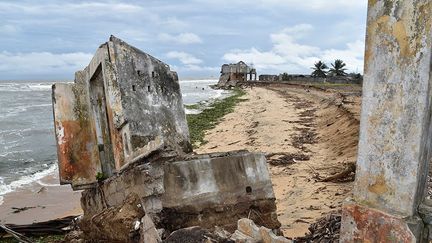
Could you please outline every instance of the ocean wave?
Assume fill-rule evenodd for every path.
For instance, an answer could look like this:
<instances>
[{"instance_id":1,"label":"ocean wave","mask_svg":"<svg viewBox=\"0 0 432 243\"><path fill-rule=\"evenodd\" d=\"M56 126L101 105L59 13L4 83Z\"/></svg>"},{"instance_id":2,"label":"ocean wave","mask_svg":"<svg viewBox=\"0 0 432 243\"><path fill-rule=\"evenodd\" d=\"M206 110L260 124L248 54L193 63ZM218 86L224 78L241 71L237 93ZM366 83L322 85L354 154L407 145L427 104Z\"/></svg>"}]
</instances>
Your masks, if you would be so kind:
<instances>
[{"instance_id":1,"label":"ocean wave","mask_svg":"<svg viewBox=\"0 0 432 243\"><path fill-rule=\"evenodd\" d=\"M0 197L6 194L14 191L26 185L36 182L49 175L54 173L57 169L57 163L54 163L48 167L49 168L35 173L31 175L26 175L21 177L17 180L11 182L11 183L7 184L4 182L4 178L0 177Z\"/></svg>"},{"instance_id":2,"label":"ocean wave","mask_svg":"<svg viewBox=\"0 0 432 243\"><path fill-rule=\"evenodd\" d=\"M33 128L26 128L24 129L16 129L6 130L0 131L0 145L4 145L2 147L7 150L20 146L21 139L24 138L25 133L26 133L33 130Z\"/></svg>"},{"instance_id":3,"label":"ocean wave","mask_svg":"<svg viewBox=\"0 0 432 243\"><path fill-rule=\"evenodd\" d=\"M185 109L185 113L188 114L198 114L202 111L196 109L192 109L184 108Z\"/></svg>"},{"instance_id":4,"label":"ocean wave","mask_svg":"<svg viewBox=\"0 0 432 243\"><path fill-rule=\"evenodd\" d=\"M53 82L33 83L21 83L17 82L19 83L0 83L0 91L13 92L17 92L36 91L50 91L53 84Z\"/></svg>"},{"instance_id":5,"label":"ocean wave","mask_svg":"<svg viewBox=\"0 0 432 243\"><path fill-rule=\"evenodd\" d=\"M0 118L6 118L13 117L19 115L24 112L27 112L30 108L41 107L50 107L53 105L50 103L47 103L43 104L35 104L23 105L19 106L11 107L5 111L4 111L2 115L0 115Z\"/></svg>"},{"instance_id":6,"label":"ocean wave","mask_svg":"<svg viewBox=\"0 0 432 243\"><path fill-rule=\"evenodd\" d=\"M2 153L0 153L0 157L6 157L10 155L17 154L30 153L34 151L30 150L19 150L17 151L10 151ZM5 147L3 148L8 149L10 148L5 146Z\"/></svg>"},{"instance_id":7,"label":"ocean wave","mask_svg":"<svg viewBox=\"0 0 432 243\"><path fill-rule=\"evenodd\" d=\"M216 83L219 81L216 79L201 79L199 80L181 80L178 82L183 83Z\"/></svg>"}]
</instances>

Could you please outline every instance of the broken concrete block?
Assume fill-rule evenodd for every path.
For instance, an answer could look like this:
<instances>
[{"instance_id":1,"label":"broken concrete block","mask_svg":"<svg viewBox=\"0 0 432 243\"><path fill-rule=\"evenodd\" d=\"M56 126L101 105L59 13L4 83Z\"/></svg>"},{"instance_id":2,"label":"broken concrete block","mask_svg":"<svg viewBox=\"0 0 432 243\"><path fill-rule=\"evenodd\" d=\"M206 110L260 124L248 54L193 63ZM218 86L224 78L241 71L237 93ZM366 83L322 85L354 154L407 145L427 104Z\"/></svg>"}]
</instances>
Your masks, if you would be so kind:
<instances>
[{"instance_id":1,"label":"broken concrete block","mask_svg":"<svg viewBox=\"0 0 432 243\"><path fill-rule=\"evenodd\" d=\"M96 188L85 190L82 194L82 207L84 211L84 218L89 219L111 207L121 206L120 200L131 194L135 194L140 198L142 206L158 228L164 228L168 233L179 229L196 226L211 230L217 225L231 232L237 230L237 220L248 216L260 225L273 229L279 229L280 223L275 215L276 208L274 195L264 155L242 151L226 153L217 153L202 155L193 155L181 161L176 161L172 158L167 158L165 162L158 161L132 167L119 174L99 183ZM116 188L123 189L113 194L106 193L113 187L108 184L115 184ZM143 183L137 184L137 177Z\"/></svg>"},{"instance_id":2,"label":"broken concrete block","mask_svg":"<svg viewBox=\"0 0 432 243\"><path fill-rule=\"evenodd\" d=\"M165 168L164 184L165 192L162 196L163 211L161 212L164 226L171 230L193 226L200 226L211 230L216 226L220 226L232 233L237 227L237 219L249 217L257 223L275 230L281 226L274 213L276 211L275 198L264 154L252 153L245 151L218 153L192 156L182 161L166 163Z\"/></svg>"},{"instance_id":3,"label":"broken concrete block","mask_svg":"<svg viewBox=\"0 0 432 243\"><path fill-rule=\"evenodd\" d=\"M262 237L258 227L252 220L245 218L238 220L238 226L237 230L248 236L249 236L259 241L263 240L262 239Z\"/></svg>"},{"instance_id":4,"label":"broken concrete block","mask_svg":"<svg viewBox=\"0 0 432 243\"><path fill-rule=\"evenodd\" d=\"M54 84L52 91L55 129L59 162L60 180L62 184L71 184L74 189L81 189L93 187L98 179L109 177L131 163L141 160L156 150L171 150L178 154L187 153L192 151L189 139L189 134L177 74L169 69L168 65L111 35L110 40L99 47L89 65L82 71L76 72L74 84Z\"/></svg>"},{"instance_id":5,"label":"broken concrete block","mask_svg":"<svg viewBox=\"0 0 432 243\"><path fill-rule=\"evenodd\" d=\"M144 217L145 213L138 196L133 194L128 196L121 206L109 207L90 218L85 216L80 222L80 227L84 232L87 239L98 240L112 242L136 242L137 238L139 239L140 234L139 230L135 230L136 221L140 222L143 217Z\"/></svg>"},{"instance_id":6,"label":"broken concrete block","mask_svg":"<svg viewBox=\"0 0 432 243\"><path fill-rule=\"evenodd\" d=\"M142 225L141 226L141 230L140 234L141 238L140 239L140 243L157 243L161 242L161 240L159 236L159 234L151 218L147 215L145 215L141 220Z\"/></svg>"},{"instance_id":7,"label":"broken concrete block","mask_svg":"<svg viewBox=\"0 0 432 243\"><path fill-rule=\"evenodd\" d=\"M272 230L269 229L264 227L260 227L259 230L260 235L263 243L290 243L293 241L286 239L286 238L282 236L278 236L274 234Z\"/></svg>"},{"instance_id":8,"label":"broken concrete block","mask_svg":"<svg viewBox=\"0 0 432 243\"><path fill-rule=\"evenodd\" d=\"M192 242L201 243L222 242L226 242L227 239L223 239L218 237L212 233L207 230L200 227L191 227L177 230L170 234L164 241L164 243L177 243Z\"/></svg>"},{"instance_id":9,"label":"broken concrete block","mask_svg":"<svg viewBox=\"0 0 432 243\"><path fill-rule=\"evenodd\" d=\"M214 234L220 238L225 239L229 239L231 237L231 233L220 227L216 226L213 232Z\"/></svg>"},{"instance_id":10,"label":"broken concrete block","mask_svg":"<svg viewBox=\"0 0 432 243\"><path fill-rule=\"evenodd\" d=\"M258 243L261 241L256 239L238 230L236 230L232 235L230 239L237 243Z\"/></svg>"},{"instance_id":11,"label":"broken concrete block","mask_svg":"<svg viewBox=\"0 0 432 243\"><path fill-rule=\"evenodd\" d=\"M106 209L108 207L120 206L128 195L135 194L140 198L146 213L152 214L159 213L162 209L162 203L159 196L164 193L163 174L164 176L163 165L158 160L154 163L143 165L139 165L129 169L125 170L121 173L99 183L96 188L87 189L82 192L81 203L85 218L90 218ZM112 188L116 189L114 193Z\"/></svg>"}]
</instances>

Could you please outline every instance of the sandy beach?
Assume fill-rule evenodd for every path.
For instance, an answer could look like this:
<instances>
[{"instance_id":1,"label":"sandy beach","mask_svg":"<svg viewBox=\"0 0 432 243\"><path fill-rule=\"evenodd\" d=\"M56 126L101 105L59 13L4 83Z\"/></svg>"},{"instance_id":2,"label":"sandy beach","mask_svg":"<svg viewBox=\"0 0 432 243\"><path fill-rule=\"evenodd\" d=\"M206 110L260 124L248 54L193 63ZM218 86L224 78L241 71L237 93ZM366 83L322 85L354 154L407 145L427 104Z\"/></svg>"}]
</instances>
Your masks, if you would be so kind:
<instances>
[{"instance_id":1,"label":"sandy beach","mask_svg":"<svg viewBox=\"0 0 432 243\"><path fill-rule=\"evenodd\" d=\"M5 224L29 224L37 222L42 222L54 219L61 218L68 216L74 216L82 214L80 203L81 191L73 191L69 185L60 186L56 170L55 173L44 178L39 182L32 183L21 188L4 196L4 201L2 205L0 205L0 223Z\"/></svg>"},{"instance_id":2,"label":"sandy beach","mask_svg":"<svg viewBox=\"0 0 432 243\"><path fill-rule=\"evenodd\" d=\"M360 106L359 88L345 90L322 90L300 86L279 84L262 87L246 88L245 101L239 103L233 112L225 116L215 128L206 132L205 138L208 142L194 151L198 153L221 152L245 149L250 151L261 152L267 154L278 210L278 217L282 224L282 230L287 237L299 237L308 232L308 226L327 213L340 209L342 201L348 196L351 190L351 183L318 182L316 178L323 178L337 173L343 170L348 162L354 162L356 156ZM0 223L28 224L82 213L79 202L80 192L73 192L69 186L55 186L59 180L55 174L43 179L44 186L36 183L4 196L4 202L0 207Z\"/></svg>"},{"instance_id":3,"label":"sandy beach","mask_svg":"<svg viewBox=\"0 0 432 243\"><path fill-rule=\"evenodd\" d=\"M316 176L325 177L343 171L347 162L355 162L356 157L360 107L361 97L350 95L352 90L349 88L348 96L343 96L339 93L344 91L325 91L288 85L273 85L275 86L247 88L246 101L237 105L234 112L225 116L220 124L206 133L205 140L209 142L195 151L199 153L216 152L245 149L253 151L266 153L269 162L281 160L285 160L287 164L277 166L269 165L278 209L278 217L282 224L282 230L287 237L299 237L307 233L309 224L331 211L340 209L342 201L351 193L351 183L316 182ZM359 91L357 86L355 93Z\"/></svg>"}]
</instances>

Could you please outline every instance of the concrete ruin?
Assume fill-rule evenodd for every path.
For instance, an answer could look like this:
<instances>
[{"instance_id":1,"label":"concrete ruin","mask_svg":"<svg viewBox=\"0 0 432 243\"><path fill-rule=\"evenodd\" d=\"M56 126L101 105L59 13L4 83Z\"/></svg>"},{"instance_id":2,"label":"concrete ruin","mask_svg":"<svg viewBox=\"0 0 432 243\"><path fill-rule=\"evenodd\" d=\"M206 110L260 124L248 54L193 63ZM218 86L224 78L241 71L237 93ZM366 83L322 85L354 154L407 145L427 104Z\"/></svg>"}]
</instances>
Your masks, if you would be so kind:
<instances>
[{"instance_id":1,"label":"concrete ruin","mask_svg":"<svg viewBox=\"0 0 432 243\"><path fill-rule=\"evenodd\" d=\"M139 199L138 204L142 205L146 215L150 217L156 228L161 229L169 233L179 229L196 226L211 230L218 226L232 232L236 229L237 220L248 216L257 223L271 229L277 229L281 226L275 213L276 209L271 181L267 169L266 160L262 154L254 154L244 151L237 152L187 156L181 162L178 158L158 157L147 158L145 163L130 168L118 175L101 182L98 187L84 191L82 197L82 207L85 213L83 220L87 226L82 228L89 235L93 236L95 227L105 226L107 232L113 232L112 225L104 223L106 219L98 217L108 209L122 207L126 199L132 196Z\"/></svg>"},{"instance_id":2,"label":"concrete ruin","mask_svg":"<svg viewBox=\"0 0 432 243\"><path fill-rule=\"evenodd\" d=\"M241 151L218 154L193 155L177 74L169 69L168 65L112 36L109 41L99 47L89 65L82 71L76 72L74 84L58 83L53 86L53 104L55 131L57 143L60 178L61 184L70 184L74 190L83 189L81 203L85 214L81 222L87 238L123 242L156 242L172 231L191 226L198 226L208 229L218 226L234 231L240 218L248 216L259 224L270 229L278 229L281 224L277 221L275 198L264 154Z\"/></svg>"},{"instance_id":3,"label":"concrete ruin","mask_svg":"<svg viewBox=\"0 0 432 243\"><path fill-rule=\"evenodd\" d=\"M381 1L369 0L368 11L364 82L358 159L353 198L347 201L343 207L341 238L341 242L430 242L432 238L432 202L424 197L431 154L432 126L431 122L432 100L431 66L432 36L431 22L432 4L431 0L407 1L385 0Z\"/></svg>"},{"instance_id":4,"label":"concrete ruin","mask_svg":"<svg viewBox=\"0 0 432 243\"><path fill-rule=\"evenodd\" d=\"M174 150L187 153L192 151L189 139L189 133L184 112L177 74L169 69L168 65L112 36L110 41L100 46L90 63L84 70L76 73L74 84L58 83L53 86L53 103L55 130L57 141L60 176L61 184L70 184L77 189L92 187L97 182L96 177L98 173L104 177L109 177L116 173L129 164L139 160L143 157L162 147L168 147Z\"/></svg>"},{"instance_id":5,"label":"concrete ruin","mask_svg":"<svg viewBox=\"0 0 432 243\"><path fill-rule=\"evenodd\" d=\"M221 68L221 75L219 79L219 81L217 85L218 87L223 88L234 87L239 82L245 82L249 80L257 81L257 73L255 68L249 66L245 63L242 61L239 62L234 64L223 64Z\"/></svg>"}]
</instances>

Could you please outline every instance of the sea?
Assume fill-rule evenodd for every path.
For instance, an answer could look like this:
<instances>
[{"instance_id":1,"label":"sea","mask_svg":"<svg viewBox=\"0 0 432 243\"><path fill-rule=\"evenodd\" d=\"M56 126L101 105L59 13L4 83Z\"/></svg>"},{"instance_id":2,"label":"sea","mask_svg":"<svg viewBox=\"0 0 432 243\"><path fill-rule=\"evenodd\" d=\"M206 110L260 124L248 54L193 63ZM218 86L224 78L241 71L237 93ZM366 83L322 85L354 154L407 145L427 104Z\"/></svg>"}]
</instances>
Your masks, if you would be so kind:
<instances>
[{"instance_id":1,"label":"sea","mask_svg":"<svg viewBox=\"0 0 432 243\"><path fill-rule=\"evenodd\" d=\"M58 173L57 168L57 158L54 131L52 106L51 101L51 87L54 82L20 81L0 81L0 205L1 205L5 194L9 193L33 183L42 183L41 179L51 174ZM184 104L189 105L199 103L211 103L211 100L223 98L225 96L229 95L228 91L216 90L209 87L217 82L217 80L211 79L202 79L200 80L181 80L180 83L182 94ZM186 113L196 113L200 111L186 109Z\"/></svg>"}]
</instances>

